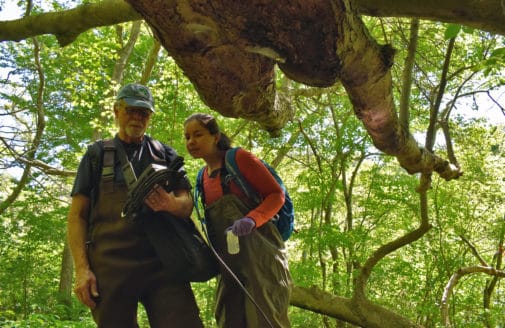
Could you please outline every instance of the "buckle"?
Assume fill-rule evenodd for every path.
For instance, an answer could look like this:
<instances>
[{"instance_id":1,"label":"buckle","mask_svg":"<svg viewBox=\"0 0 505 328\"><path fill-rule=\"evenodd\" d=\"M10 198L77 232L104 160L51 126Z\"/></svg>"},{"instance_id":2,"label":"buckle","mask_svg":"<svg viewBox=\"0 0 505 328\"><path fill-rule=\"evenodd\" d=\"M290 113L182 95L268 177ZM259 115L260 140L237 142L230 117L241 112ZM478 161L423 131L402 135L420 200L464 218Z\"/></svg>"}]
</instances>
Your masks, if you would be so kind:
<instances>
[{"instance_id":1,"label":"buckle","mask_svg":"<svg viewBox=\"0 0 505 328\"><path fill-rule=\"evenodd\" d=\"M114 168L112 167L104 167L102 170L102 176L109 176L114 175Z\"/></svg>"}]
</instances>

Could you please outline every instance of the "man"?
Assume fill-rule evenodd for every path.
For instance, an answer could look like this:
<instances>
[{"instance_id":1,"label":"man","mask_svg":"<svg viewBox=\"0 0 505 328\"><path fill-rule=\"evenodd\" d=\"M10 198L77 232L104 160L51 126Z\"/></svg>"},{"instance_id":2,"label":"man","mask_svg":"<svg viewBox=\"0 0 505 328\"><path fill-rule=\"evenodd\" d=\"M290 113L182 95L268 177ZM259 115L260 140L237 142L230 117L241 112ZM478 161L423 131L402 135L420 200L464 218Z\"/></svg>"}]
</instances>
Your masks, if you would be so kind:
<instances>
[{"instance_id":1,"label":"man","mask_svg":"<svg viewBox=\"0 0 505 328\"><path fill-rule=\"evenodd\" d=\"M126 155L136 175L140 175L147 166L156 160L152 139L145 134L154 110L154 101L149 88L139 84L127 84L119 91L114 107L114 115L119 129L114 139L115 149L113 172L113 181L106 181L102 172L105 160L103 142L98 142L89 147L81 161L71 194L72 200L68 216L68 241L74 260L76 275L75 292L80 302L89 307L99 328L138 328L136 317L138 302L142 303L145 308L151 327L203 327L190 283L175 282L161 263L142 226L142 221L148 219L161 219L152 212L165 211L178 218L188 218L193 210L189 191L191 187L185 178L177 184L171 193L157 187L146 199L140 217L134 220L122 217L121 213L126 201L128 190L123 175L120 154ZM176 151L163 144L165 153L157 156L163 156L169 161L177 157ZM120 146L125 152L117 151Z\"/></svg>"}]
</instances>

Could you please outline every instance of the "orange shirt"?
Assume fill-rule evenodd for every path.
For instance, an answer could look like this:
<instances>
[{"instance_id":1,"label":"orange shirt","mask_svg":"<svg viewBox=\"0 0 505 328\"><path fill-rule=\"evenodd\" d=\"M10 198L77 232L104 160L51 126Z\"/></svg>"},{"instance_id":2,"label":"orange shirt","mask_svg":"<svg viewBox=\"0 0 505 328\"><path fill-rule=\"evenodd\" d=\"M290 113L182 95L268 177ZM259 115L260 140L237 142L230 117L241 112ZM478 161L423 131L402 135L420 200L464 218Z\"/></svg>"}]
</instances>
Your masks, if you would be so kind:
<instances>
[{"instance_id":1,"label":"orange shirt","mask_svg":"<svg viewBox=\"0 0 505 328\"><path fill-rule=\"evenodd\" d=\"M252 218L256 223L256 227L259 227L270 220L277 213L284 203L284 195L281 188L275 179L259 159L251 153L243 149L239 149L236 154L236 160L238 168L251 187L261 196L262 202L248 213L245 216ZM221 185L220 172L213 172L212 177L209 177L207 166L203 173L203 186L206 206L211 204L223 196L223 191ZM237 185L232 181L230 184L230 192L244 199L245 195Z\"/></svg>"}]
</instances>

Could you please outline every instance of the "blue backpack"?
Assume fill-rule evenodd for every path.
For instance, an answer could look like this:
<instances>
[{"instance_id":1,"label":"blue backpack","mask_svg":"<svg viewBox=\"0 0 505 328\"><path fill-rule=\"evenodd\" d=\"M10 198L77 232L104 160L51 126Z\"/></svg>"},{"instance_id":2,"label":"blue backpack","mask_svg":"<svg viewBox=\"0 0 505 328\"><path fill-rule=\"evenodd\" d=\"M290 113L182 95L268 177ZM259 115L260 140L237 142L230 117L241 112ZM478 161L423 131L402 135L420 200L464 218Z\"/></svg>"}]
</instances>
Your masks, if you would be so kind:
<instances>
[{"instance_id":1,"label":"blue backpack","mask_svg":"<svg viewBox=\"0 0 505 328\"><path fill-rule=\"evenodd\" d=\"M285 200L283 205L278 212L272 219L272 221L276 226L281 236L284 241L288 240L294 230L294 209L292 199L291 199L284 183L275 170L269 164L262 160L263 165L267 168L283 190ZM227 151L225 157L225 167L227 172L242 190L246 196L257 204L261 203L261 198L257 193L250 185L241 173L236 162L236 153L239 148L238 146ZM198 173L196 181L195 194L195 205L197 205L200 195L203 195L203 174L204 168L201 168Z\"/></svg>"}]
</instances>

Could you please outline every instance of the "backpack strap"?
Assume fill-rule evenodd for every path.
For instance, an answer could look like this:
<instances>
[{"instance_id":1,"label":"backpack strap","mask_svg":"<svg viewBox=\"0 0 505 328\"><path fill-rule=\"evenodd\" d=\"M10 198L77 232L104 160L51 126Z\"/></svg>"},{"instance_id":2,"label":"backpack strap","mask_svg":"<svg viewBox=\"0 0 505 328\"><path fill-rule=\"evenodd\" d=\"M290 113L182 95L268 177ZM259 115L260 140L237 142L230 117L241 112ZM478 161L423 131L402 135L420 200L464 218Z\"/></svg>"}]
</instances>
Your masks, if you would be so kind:
<instances>
[{"instance_id":1,"label":"backpack strap","mask_svg":"<svg viewBox=\"0 0 505 328\"><path fill-rule=\"evenodd\" d=\"M94 216L95 206L98 199L100 190L104 190L107 192L112 192L114 188L114 170L115 146L112 139L108 139L106 140L98 140L89 146L88 149L90 156L92 175L94 182L94 186L91 193L91 208L89 212L87 230L87 238L86 245L89 246L92 242L91 232L93 228L94 224L93 220Z\"/></svg>"},{"instance_id":2,"label":"backpack strap","mask_svg":"<svg viewBox=\"0 0 505 328\"><path fill-rule=\"evenodd\" d=\"M101 187L104 192L108 193L113 192L114 188L114 170L115 152L116 148L113 139L108 139L103 142L104 149L103 147L103 162L101 178Z\"/></svg>"},{"instance_id":3,"label":"backpack strap","mask_svg":"<svg viewBox=\"0 0 505 328\"><path fill-rule=\"evenodd\" d=\"M221 169L220 176L223 194L226 194L230 192L229 182L232 180L238 185L248 199L252 200L255 204L259 204L261 200L257 193L253 189L240 172L236 160L236 155L237 151L241 147L234 147L226 151L225 158L225 167ZM194 206L197 212L199 211L199 201L200 199L204 207L205 205L205 196L203 190L203 175L206 167L201 167L197 174L193 200L194 202Z\"/></svg>"},{"instance_id":4,"label":"backpack strap","mask_svg":"<svg viewBox=\"0 0 505 328\"><path fill-rule=\"evenodd\" d=\"M148 140L149 150L151 155L154 159L156 161L163 161L163 159L156 155L158 154L162 155L164 158L164 160L168 160L168 157L166 153L166 149L165 148L161 142L155 139L148 137L147 136ZM154 148L155 152L152 151Z\"/></svg>"},{"instance_id":5,"label":"backpack strap","mask_svg":"<svg viewBox=\"0 0 505 328\"><path fill-rule=\"evenodd\" d=\"M96 151L92 152L92 170L100 177L97 182L101 189L106 193L110 193L114 191L114 171L115 157L117 148L114 139L103 140L97 141ZM168 159L167 151L161 142L157 140L148 137L148 147L152 157L156 160L163 161L157 154L162 155L167 161ZM94 196L94 200L96 201L98 194L98 187ZM103 158L103 163L100 168L100 158ZM99 173L101 168L101 174Z\"/></svg>"},{"instance_id":6,"label":"backpack strap","mask_svg":"<svg viewBox=\"0 0 505 328\"><path fill-rule=\"evenodd\" d=\"M201 167L197 174L195 186L194 195L194 199L193 199L195 207L198 209L198 203L200 196L202 204L205 204L205 202L203 190L203 175L205 167Z\"/></svg>"},{"instance_id":7,"label":"backpack strap","mask_svg":"<svg viewBox=\"0 0 505 328\"><path fill-rule=\"evenodd\" d=\"M225 167L227 171L231 176L235 183L239 186L246 196L249 199L253 200L258 205L261 201L261 200L257 193L256 193L241 173L236 160L236 153L240 147L236 147L228 150L225 155Z\"/></svg>"},{"instance_id":8,"label":"backpack strap","mask_svg":"<svg viewBox=\"0 0 505 328\"><path fill-rule=\"evenodd\" d=\"M197 174L194 193L193 198L194 207L196 211L198 220L199 220L202 225L202 229L203 228L205 224L205 220L204 216L201 215L199 208L199 200L201 200L202 205L205 206L205 199L203 191L203 175L205 167L201 167Z\"/></svg>"},{"instance_id":9,"label":"backpack strap","mask_svg":"<svg viewBox=\"0 0 505 328\"><path fill-rule=\"evenodd\" d=\"M294 230L294 212L293 203L291 199L284 183L275 170L268 163L263 160L260 160L277 182L283 191L285 199L283 205L279 211L271 220L276 226L280 233L283 240L286 241ZM261 197L243 176L238 167L236 159L236 153L239 148L233 148L228 150L225 156L225 166L234 181L242 190L247 197L258 204L261 202Z\"/></svg>"}]
</instances>

